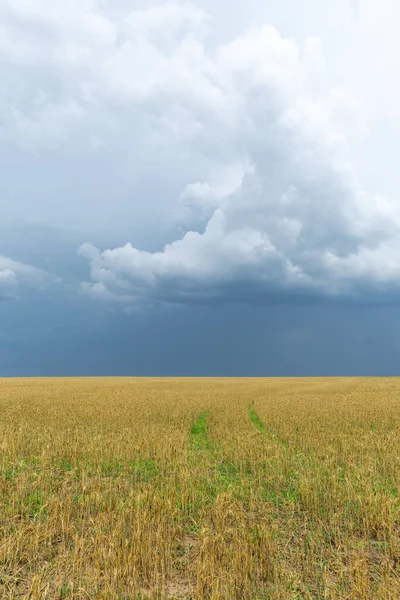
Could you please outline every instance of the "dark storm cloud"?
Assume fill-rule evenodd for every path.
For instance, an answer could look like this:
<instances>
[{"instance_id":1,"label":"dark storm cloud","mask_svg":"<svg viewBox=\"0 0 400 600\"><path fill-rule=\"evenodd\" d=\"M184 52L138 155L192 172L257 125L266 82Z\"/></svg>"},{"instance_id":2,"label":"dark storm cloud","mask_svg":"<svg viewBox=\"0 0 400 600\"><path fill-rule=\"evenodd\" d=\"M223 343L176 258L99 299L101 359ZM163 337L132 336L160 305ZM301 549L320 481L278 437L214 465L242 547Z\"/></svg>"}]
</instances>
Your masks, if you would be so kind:
<instances>
[{"instance_id":1,"label":"dark storm cloud","mask_svg":"<svg viewBox=\"0 0 400 600\"><path fill-rule=\"evenodd\" d=\"M164 312L160 310L128 315L118 310L107 308L103 304L63 302L61 296L53 295L44 301L38 296L31 297L30 303L4 303L2 315L8 317L0 333L0 375L61 375L114 375L253 376L398 375L400 371L400 314L397 307L354 307L334 305L254 307L245 306L203 307Z\"/></svg>"}]
</instances>

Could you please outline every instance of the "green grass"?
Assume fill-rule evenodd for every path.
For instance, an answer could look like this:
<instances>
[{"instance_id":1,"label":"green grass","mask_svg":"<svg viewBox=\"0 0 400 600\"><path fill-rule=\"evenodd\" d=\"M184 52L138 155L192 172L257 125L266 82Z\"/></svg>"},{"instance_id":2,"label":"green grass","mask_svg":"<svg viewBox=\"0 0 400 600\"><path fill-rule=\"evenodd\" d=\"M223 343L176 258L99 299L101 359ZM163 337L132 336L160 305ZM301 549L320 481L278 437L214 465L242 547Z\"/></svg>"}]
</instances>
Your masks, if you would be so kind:
<instances>
[{"instance_id":1,"label":"green grass","mask_svg":"<svg viewBox=\"0 0 400 600\"><path fill-rule=\"evenodd\" d=\"M195 422L192 426L190 431L191 447L192 451L206 450L210 450L211 446L210 441L208 437L207 426L207 411L200 414Z\"/></svg>"},{"instance_id":2,"label":"green grass","mask_svg":"<svg viewBox=\"0 0 400 600\"><path fill-rule=\"evenodd\" d=\"M158 470L156 465L153 459L149 458L150 459L143 459L128 463L130 470L134 477L137 482L143 482L145 483L151 481L157 474Z\"/></svg>"},{"instance_id":3,"label":"green grass","mask_svg":"<svg viewBox=\"0 0 400 600\"><path fill-rule=\"evenodd\" d=\"M266 431L266 427L259 417L254 407L254 406L253 402L249 407L249 415L251 420L254 425L259 431L264 432Z\"/></svg>"}]
</instances>

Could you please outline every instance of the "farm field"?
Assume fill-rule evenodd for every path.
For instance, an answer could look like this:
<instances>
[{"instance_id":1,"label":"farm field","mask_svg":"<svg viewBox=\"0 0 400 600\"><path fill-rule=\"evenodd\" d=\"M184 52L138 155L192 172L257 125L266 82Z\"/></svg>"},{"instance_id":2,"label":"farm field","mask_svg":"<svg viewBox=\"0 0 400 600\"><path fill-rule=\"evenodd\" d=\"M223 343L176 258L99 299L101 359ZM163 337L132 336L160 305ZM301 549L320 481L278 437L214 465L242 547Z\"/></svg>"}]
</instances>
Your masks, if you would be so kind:
<instances>
[{"instance_id":1,"label":"farm field","mask_svg":"<svg viewBox=\"0 0 400 600\"><path fill-rule=\"evenodd\" d=\"M400 596L400 378L235 379L193 379L89 378L85 379L0 379L0 599L82 599L305 600L312 599L397 600Z\"/></svg>"}]
</instances>

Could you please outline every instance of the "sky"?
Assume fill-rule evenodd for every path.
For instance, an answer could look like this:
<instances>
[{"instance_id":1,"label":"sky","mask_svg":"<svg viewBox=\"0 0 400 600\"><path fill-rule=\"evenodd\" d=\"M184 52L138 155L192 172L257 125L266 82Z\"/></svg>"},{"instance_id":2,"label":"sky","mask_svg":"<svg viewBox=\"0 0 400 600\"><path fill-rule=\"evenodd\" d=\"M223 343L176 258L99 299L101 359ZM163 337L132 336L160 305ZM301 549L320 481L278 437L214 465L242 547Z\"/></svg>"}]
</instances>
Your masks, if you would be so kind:
<instances>
[{"instance_id":1,"label":"sky","mask_svg":"<svg viewBox=\"0 0 400 600\"><path fill-rule=\"evenodd\" d=\"M400 6L397 0L248 0L244 3L208 0L69 0L68 4L49 0L6 0L0 7L0 376L102 375L285 376L330 375L400 375L400 78Z\"/></svg>"}]
</instances>

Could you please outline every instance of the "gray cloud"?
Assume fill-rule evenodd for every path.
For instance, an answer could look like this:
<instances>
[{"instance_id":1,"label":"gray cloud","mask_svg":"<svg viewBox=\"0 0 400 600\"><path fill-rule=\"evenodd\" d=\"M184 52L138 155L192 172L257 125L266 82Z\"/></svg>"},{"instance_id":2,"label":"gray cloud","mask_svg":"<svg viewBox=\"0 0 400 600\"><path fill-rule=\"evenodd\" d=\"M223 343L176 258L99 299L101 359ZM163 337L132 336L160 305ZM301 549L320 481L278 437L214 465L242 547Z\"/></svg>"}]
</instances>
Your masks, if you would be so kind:
<instances>
[{"instance_id":1,"label":"gray cloud","mask_svg":"<svg viewBox=\"0 0 400 600\"><path fill-rule=\"evenodd\" d=\"M0 49L3 55L0 140L29 159L33 174L40 173L34 210L26 189L16 209L29 215L81 227L82 240L93 239L101 224L102 234L91 244L83 244L78 252L90 264L90 278L80 288L91 296L127 302L212 302L225 300L345 296L398 292L399 212L397 201L362 190L351 163L350 142L365 135L362 104L350 91L324 85L326 65L319 38L309 37L301 44L282 36L274 27L257 27L213 49L207 43L208 14L190 2L172 1L134 9L125 2L72 1L59 6L47 0L13 0L1 7ZM52 170L58 152L65 170ZM13 276L4 268L9 287ZM7 199L10 212L14 203Z\"/></svg>"},{"instance_id":2,"label":"gray cloud","mask_svg":"<svg viewBox=\"0 0 400 600\"><path fill-rule=\"evenodd\" d=\"M142 94L162 108L170 129L177 131L184 145L187 123L196 123L195 130L189 130L192 154L210 147L209 159L203 168L209 179L188 182L181 196L197 215L197 229L188 231L158 252L144 251L129 244L101 252L91 245L84 244L79 251L91 264L91 283L84 284L84 290L92 295L134 301L145 297L162 301L193 302L239 298L241 288L254 291L247 296L312 294L329 296L352 295L370 288L398 288L400 248L399 242L400 214L397 203L359 189L353 182L352 169L348 159L346 131L352 119L357 122L358 101L349 90L332 89L316 95L312 86L316 71L325 67L317 40L309 40L303 49L268 26L253 30L218 48L214 54L207 54L192 29L185 30L172 55L162 57L157 36L149 25L141 55L144 63L151 60L158 75L162 65L169 77L146 78ZM132 99L137 92L128 84L125 89ZM222 175L216 178L219 162ZM150 11L146 23L151 23L152 15ZM179 76L179 86L173 83Z\"/></svg>"},{"instance_id":3,"label":"gray cloud","mask_svg":"<svg viewBox=\"0 0 400 600\"><path fill-rule=\"evenodd\" d=\"M0 373L4 375L388 375L399 371L398 214L400 115L398 0L362 0L356 27L350 20L350 0L262 1L162 0L10 0L0 3L0 257L0 301L0 314Z\"/></svg>"}]
</instances>

